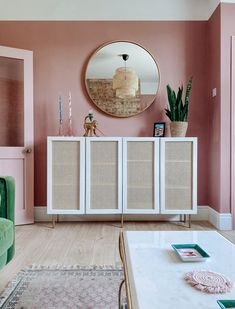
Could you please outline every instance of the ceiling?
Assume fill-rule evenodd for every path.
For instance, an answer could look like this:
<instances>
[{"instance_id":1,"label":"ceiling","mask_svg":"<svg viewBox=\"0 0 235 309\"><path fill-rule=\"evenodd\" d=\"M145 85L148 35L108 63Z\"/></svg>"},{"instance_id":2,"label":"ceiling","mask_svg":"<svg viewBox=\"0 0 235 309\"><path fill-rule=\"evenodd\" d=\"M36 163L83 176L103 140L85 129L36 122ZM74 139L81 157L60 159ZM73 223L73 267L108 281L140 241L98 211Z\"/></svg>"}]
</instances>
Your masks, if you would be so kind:
<instances>
[{"instance_id":1,"label":"ceiling","mask_svg":"<svg viewBox=\"0 0 235 309\"><path fill-rule=\"evenodd\" d=\"M235 3L235 0L121 0L117 1L111 0L40 0L0 0L0 20L207 20L220 2L230 2Z\"/></svg>"}]
</instances>

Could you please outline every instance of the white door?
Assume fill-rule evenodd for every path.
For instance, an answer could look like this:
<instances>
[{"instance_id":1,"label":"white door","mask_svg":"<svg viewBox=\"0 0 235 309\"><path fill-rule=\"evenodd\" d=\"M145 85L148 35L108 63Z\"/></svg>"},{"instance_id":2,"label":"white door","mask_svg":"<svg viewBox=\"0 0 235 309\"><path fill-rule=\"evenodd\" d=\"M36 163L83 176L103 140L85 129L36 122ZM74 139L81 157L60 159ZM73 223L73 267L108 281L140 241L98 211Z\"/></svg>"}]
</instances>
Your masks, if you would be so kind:
<instances>
[{"instance_id":1,"label":"white door","mask_svg":"<svg viewBox=\"0 0 235 309\"><path fill-rule=\"evenodd\" d=\"M33 213L34 197L34 183L33 172L34 168L33 153L33 53L30 51L0 46L0 175L4 176L9 175L15 178L16 193L15 194L15 224L26 224L33 223L34 219Z\"/></svg>"},{"instance_id":2,"label":"white door","mask_svg":"<svg viewBox=\"0 0 235 309\"><path fill-rule=\"evenodd\" d=\"M232 42L231 63L231 112L232 115L231 120L231 169L231 206L233 221L233 229L235 229L235 156L235 106L235 36L232 36Z\"/></svg>"},{"instance_id":3,"label":"white door","mask_svg":"<svg viewBox=\"0 0 235 309\"><path fill-rule=\"evenodd\" d=\"M86 140L86 214L118 214L122 213L122 138L114 137L87 137Z\"/></svg>"},{"instance_id":4,"label":"white door","mask_svg":"<svg viewBox=\"0 0 235 309\"><path fill-rule=\"evenodd\" d=\"M159 214L159 138L141 138L139 137L133 138L128 137L123 139L123 212L126 213L145 214L152 213Z\"/></svg>"},{"instance_id":5,"label":"white door","mask_svg":"<svg viewBox=\"0 0 235 309\"><path fill-rule=\"evenodd\" d=\"M48 186L47 193L48 200L47 203L48 207L46 211L50 214L84 214L85 184L85 137L59 137L48 137L47 142L47 151L48 159L47 170L48 174L47 185Z\"/></svg>"},{"instance_id":6,"label":"white door","mask_svg":"<svg viewBox=\"0 0 235 309\"><path fill-rule=\"evenodd\" d=\"M197 213L197 138L174 138L161 138L160 147L161 152L160 157L161 164L160 171L160 196L161 214L192 214Z\"/></svg>"}]
</instances>

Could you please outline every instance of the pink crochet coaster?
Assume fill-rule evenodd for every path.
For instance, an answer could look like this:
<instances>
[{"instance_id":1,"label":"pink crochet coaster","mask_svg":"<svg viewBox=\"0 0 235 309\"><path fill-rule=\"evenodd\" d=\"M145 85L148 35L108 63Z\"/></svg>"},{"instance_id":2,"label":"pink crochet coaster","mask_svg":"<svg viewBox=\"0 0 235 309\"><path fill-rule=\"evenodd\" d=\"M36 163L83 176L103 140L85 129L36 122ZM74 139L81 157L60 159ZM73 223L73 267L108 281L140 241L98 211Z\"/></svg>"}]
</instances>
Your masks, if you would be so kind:
<instances>
[{"instance_id":1,"label":"pink crochet coaster","mask_svg":"<svg viewBox=\"0 0 235 309\"><path fill-rule=\"evenodd\" d=\"M184 279L191 285L197 289L208 293L213 293L213 294L230 292L231 288L232 288L233 284L230 280L223 275L215 272L204 270L206 271L196 271L190 272L186 274Z\"/></svg>"}]
</instances>

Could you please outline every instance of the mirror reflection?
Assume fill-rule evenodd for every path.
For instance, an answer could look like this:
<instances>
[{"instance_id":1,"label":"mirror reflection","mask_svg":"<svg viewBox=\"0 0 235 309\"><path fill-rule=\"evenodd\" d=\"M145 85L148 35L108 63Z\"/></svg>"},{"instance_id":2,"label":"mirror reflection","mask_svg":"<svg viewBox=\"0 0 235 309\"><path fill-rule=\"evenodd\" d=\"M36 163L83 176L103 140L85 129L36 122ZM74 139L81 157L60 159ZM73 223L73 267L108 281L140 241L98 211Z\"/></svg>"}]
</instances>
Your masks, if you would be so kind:
<instances>
[{"instance_id":1,"label":"mirror reflection","mask_svg":"<svg viewBox=\"0 0 235 309\"><path fill-rule=\"evenodd\" d=\"M90 97L96 106L106 113L118 117L130 117L142 112L152 104L156 96L159 86L159 70L157 64L152 56L146 49L135 43L118 41L104 45L94 52L89 61L87 66L85 78L87 91Z\"/></svg>"}]
</instances>

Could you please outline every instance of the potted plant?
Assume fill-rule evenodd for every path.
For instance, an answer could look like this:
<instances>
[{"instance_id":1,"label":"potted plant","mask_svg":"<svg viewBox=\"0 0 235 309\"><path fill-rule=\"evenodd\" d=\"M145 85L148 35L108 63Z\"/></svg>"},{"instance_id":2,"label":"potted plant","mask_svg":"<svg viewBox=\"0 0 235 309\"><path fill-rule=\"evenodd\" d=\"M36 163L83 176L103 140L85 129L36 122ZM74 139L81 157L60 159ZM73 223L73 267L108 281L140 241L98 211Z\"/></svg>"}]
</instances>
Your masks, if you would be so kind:
<instances>
[{"instance_id":1,"label":"potted plant","mask_svg":"<svg viewBox=\"0 0 235 309\"><path fill-rule=\"evenodd\" d=\"M187 85L187 87L185 96L184 103L182 98L183 94L183 84L180 88L179 86L178 92L176 97L175 91L169 86L169 83L167 86L167 91L169 106L169 108L165 109L167 115L171 121L170 126L171 136L174 137L184 137L186 134L187 129L188 125L187 118L188 118L189 96L192 85L192 77L191 77Z\"/></svg>"}]
</instances>

